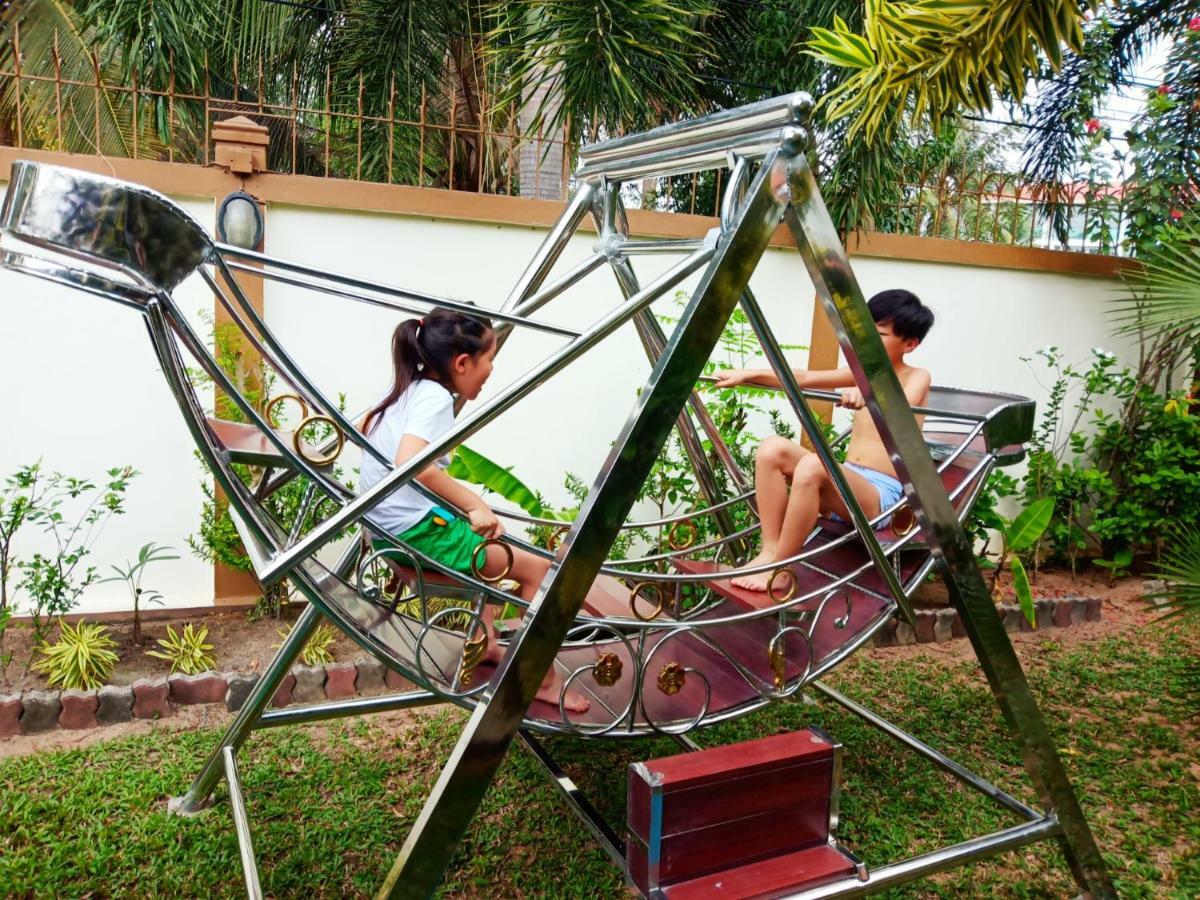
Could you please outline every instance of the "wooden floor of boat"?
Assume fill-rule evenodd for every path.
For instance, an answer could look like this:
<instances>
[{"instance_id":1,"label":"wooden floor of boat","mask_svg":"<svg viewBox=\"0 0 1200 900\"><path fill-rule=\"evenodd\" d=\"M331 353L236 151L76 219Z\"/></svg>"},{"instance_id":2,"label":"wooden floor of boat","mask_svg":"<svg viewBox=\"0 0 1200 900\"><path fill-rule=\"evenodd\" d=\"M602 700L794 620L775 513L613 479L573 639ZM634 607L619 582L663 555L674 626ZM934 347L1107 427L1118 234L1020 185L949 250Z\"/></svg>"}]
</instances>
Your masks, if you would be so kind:
<instances>
[{"instance_id":1,"label":"wooden floor of boat","mask_svg":"<svg viewBox=\"0 0 1200 900\"><path fill-rule=\"evenodd\" d=\"M641 696L635 700L634 721L641 728L649 720L661 726L691 721L707 706L706 715L711 716L752 703L773 686L774 676L769 657L770 642L780 627L776 615L684 632L674 631L672 618L664 616L660 628L643 634L630 634L629 641L645 640L644 656L650 659ZM846 574L867 567L842 589L850 604L841 596L831 601L812 632L811 667L816 669L879 622L891 603L878 595L887 592L861 541L851 540L819 556L812 564L793 567L798 594L817 592L817 596L795 607L796 612L816 610L829 585ZM577 669L592 665L604 653L614 653L622 668L622 676L613 686L600 686L586 671L572 685L590 699L592 708L581 714L571 714L570 722L584 726L603 726L622 716L631 704L635 669L631 653L621 641L614 639L559 650L555 668L564 678ZM325 591L385 653L411 672L421 625L416 619L392 614L362 599L347 585L335 591L327 578ZM730 568L709 561L675 560L679 572L714 575L703 583L724 599L691 621L722 618L759 607L768 602L762 593L737 588L717 576ZM453 631L432 630L420 648L426 669L452 681L461 656L463 637ZM809 647L800 635L787 636L785 677L789 682L801 675L809 664ZM690 670L677 693L668 694L658 688L659 673L671 662ZM921 547L900 552L900 573L907 581L928 558L928 550ZM556 705L533 701L526 719L561 724L562 716ZM821 530L811 539L809 547L830 543L848 528L845 524L823 520ZM963 467L949 466L942 475L948 491L960 486L969 473ZM483 684L495 672L491 666L480 666L473 685ZM454 584L453 580L430 573L428 582ZM885 529L878 534L885 544L896 539ZM962 491L956 505L964 503L969 490Z\"/></svg>"}]
</instances>

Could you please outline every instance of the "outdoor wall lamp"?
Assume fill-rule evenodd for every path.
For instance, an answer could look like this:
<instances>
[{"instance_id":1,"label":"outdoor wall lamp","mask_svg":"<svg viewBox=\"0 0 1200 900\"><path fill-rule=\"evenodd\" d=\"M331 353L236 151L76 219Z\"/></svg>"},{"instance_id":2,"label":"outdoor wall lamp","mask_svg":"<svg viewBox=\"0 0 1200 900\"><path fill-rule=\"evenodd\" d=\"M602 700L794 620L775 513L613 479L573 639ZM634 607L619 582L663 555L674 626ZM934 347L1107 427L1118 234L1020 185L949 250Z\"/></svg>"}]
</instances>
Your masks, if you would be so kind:
<instances>
[{"instance_id":1,"label":"outdoor wall lamp","mask_svg":"<svg viewBox=\"0 0 1200 900\"><path fill-rule=\"evenodd\" d=\"M259 205L251 195L238 189L224 198L218 209L216 220L217 236L220 241L248 250L256 249L262 242L264 231L264 221Z\"/></svg>"}]
</instances>

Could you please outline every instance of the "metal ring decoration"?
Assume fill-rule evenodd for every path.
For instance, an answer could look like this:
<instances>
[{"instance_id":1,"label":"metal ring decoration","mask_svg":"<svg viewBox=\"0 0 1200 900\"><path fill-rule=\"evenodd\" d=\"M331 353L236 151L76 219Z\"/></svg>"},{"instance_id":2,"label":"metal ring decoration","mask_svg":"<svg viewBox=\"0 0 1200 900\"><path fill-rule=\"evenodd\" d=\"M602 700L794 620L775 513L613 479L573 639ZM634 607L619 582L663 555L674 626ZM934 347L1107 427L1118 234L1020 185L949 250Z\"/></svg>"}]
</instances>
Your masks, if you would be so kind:
<instances>
[{"instance_id":1,"label":"metal ring decoration","mask_svg":"<svg viewBox=\"0 0 1200 900\"><path fill-rule=\"evenodd\" d=\"M483 541L476 546L471 555L471 565L472 573L480 580L489 584L495 584L507 578L512 569L514 562L514 554L511 546L497 537ZM482 567L479 561L479 554L481 550L485 550L489 546L496 546L502 549L507 555L507 563L499 574L493 577L485 576L482 571ZM486 552L483 563L486 564Z\"/></svg>"},{"instance_id":2,"label":"metal ring decoration","mask_svg":"<svg viewBox=\"0 0 1200 900\"><path fill-rule=\"evenodd\" d=\"M474 680L474 670L481 661L486 653L489 641L485 630L478 638L470 637L464 640L462 654L457 674L458 683L462 686L469 688Z\"/></svg>"},{"instance_id":3,"label":"metal ring decoration","mask_svg":"<svg viewBox=\"0 0 1200 900\"><path fill-rule=\"evenodd\" d=\"M833 623L836 630L844 630L849 624L852 611L852 599L849 592L840 588L835 588L825 595L814 612L809 632L815 632L816 627L827 605L834 599L840 596L845 601L845 610L844 614L835 619Z\"/></svg>"},{"instance_id":4,"label":"metal ring decoration","mask_svg":"<svg viewBox=\"0 0 1200 900\"><path fill-rule=\"evenodd\" d=\"M421 622L428 622L428 612L425 585L421 563L415 556L410 556L398 548L386 547L364 557L356 574L355 588L364 599L381 606L391 614L396 614L400 604L416 599L419 603L419 618ZM386 561L394 557L400 557L396 563L413 569L415 577L415 589L406 596L398 585L394 595L390 596L386 590L380 592L372 586L365 584L365 575L374 565L376 561L382 559L391 571L391 564ZM397 573L392 577L399 578Z\"/></svg>"},{"instance_id":5,"label":"metal ring decoration","mask_svg":"<svg viewBox=\"0 0 1200 900\"><path fill-rule=\"evenodd\" d=\"M705 698L698 713L690 720L676 727L661 726L651 718L646 708L645 693L647 687L645 674L653 670L651 664L655 655L674 638L687 632L688 628L676 628L665 635L646 655L641 663L639 675L639 694L641 698L641 709L647 725L657 733L669 735L685 733L698 726L707 715L711 703L712 691L709 679L698 668L681 666L676 662L667 663L660 669L658 680L670 684L677 680L681 689L688 675L694 675L701 680L705 691Z\"/></svg>"},{"instance_id":6,"label":"metal ring decoration","mask_svg":"<svg viewBox=\"0 0 1200 900\"><path fill-rule=\"evenodd\" d=\"M278 423L273 420L273 414L275 407L289 400L296 402L300 406L302 420L309 418L309 408L306 402L301 396L294 394L280 394L270 399L263 408L263 417L269 426L276 429L280 427Z\"/></svg>"},{"instance_id":7,"label":"metal ring decoration","mask_svg":"<svg viewBox=\"0 0 1200 900\"><path fill-rule=\"evenodd\" d=\"M629 691L629 697L622 709L614 715L611 722L600 725L575 723L570 721L570 715L565 706L566 692L572 684L586 673L591 672L598 684L605 686L597 677L597 670L605 656L612 655L620 664L620 659L613 651L608 651L592 663L578 667L565 678L559 697L559 709L563 724L570 732L590 737L601 736L611 732L629 719L638 695L636 674ZM600 624L596 629L590 624L573 627L568 633L564 641L566 645L581 635L600 630L608 632L625 648L630 660L636 661L636 656L628 637L612 626Z\"/></svg>"},{"instance_id":8,"label":"metal ring decoration","mask_svg":"<svg viewBox=\"0 0 1200 900\"><path fill-rule=\"evenodd\" d=\"M768 644L768 658L773 672L774 692L769 694L772 698L779 699L789 697L802 687L810 678L813 668L813 645L811 633L800 626L788 626L778 630ZM804 640L807 649L804 667L792 688L786 687L786 637L793 633Z\"/></svg>"},{"instance_id":9,"label":"metal ring decoration","mask_svg":"<svg viewBox=\"0 0 1200 900\"><path fill-rule=\"evenodd\" d=\"M366 556L359 565L356 575L355 587L360 596L372 602L391 601L398 599L400 593L398 587L394 592L388 591L395 576L385 559L389 551L385 549L373 552Z\"/></svg>"},{"instance_id":10,"label":"metal ring decoration","mask_svg":"<svg viewBox=\"0 0 1200 900\"><path fill-rule=\"evenodd\" d=\"M452 699L459 699L476 695L485 689L487 683L481 683L463 691L456 691L451 688L444 673L439 672L436 679L431 677L424 664L424 641L432 629L436 627L441 620L460 614L468 617L468 635L478 628L487 631L481 616L472 609L463 607L447 607L429 616L417 637L414 653L414 660L420 679L436 694ZM458 677L461 664L461 656L460 665L455 667L455 676ZM472 639L464 635L464 643Z\"/></svg>"},{"instance_id":11,"label":"metal ring decoration","mask_svg":"<svg viewBox=\"0 0 1200 900\"><path fill-rule=\"evenodd\" d=\"M694 544L698 535L698 528L691 519L687 518L673 523L667 531L667 543L672 550L679 551L687 550ZM678 540L678 531L682 528L686 528L686 540Z\"/></svg>"},{"instance_id":12,"label":"metal ring decoration","mask_svg":"<svg viewBox=\"0 0 1200 900\"><path fill-rule=\"evenodd\" d=\"M798 581L794 572L789 567L780 567L773 571L767 583L766 592L769 598L778 604L784 604L791 600L796 594L798 586ZM774 585L776 580L781 574L785 574L789 577L790 583L787 593L781 597L776 596L774 589Z\"/></svg>"},{"instance_id":13,"label":"metal ring decoration","mask_svg":"<svg viewBox=\"0 0 1200 900\"><path fill-rule=\"evenodd\" d=\"M314 414L306 417L299 424L293 434L293 446L299 456L312 465L318 468L330 465L337 459L345 445L345 436L332 418L319 414ZM336 439L336 445L332 451L322 456L310 456L306 450L306 446L302 439L302 435L305 428L318 423L326 423L333 428Z\"/></svg>"},{"instance_id":14,"label":"metal ring decoration","mask_svg":"<svg viewBox=\"0 0 1200 900\"><path fill-rule=\"evenodd\" d=\"M643 622L650 622L656 620L663 610L670 605L665 593L658 583L647 581L642 581L634 584L630 591L629 600L629 605L633 616ZM637 600L642 591L646 587L653 588L656 598L653 612L647 616L642 614L638 609Z\"/></svg>"},{"instance_id":15,"label":"metal ring decoration","mask_svg":"<svg viewBox=\"0 0 1200 900\"><path fill-rule=\"evenodd\" d=\"M908 535L917 526L917 521L915 513L911 507L906 504L899 507L892 515L890 525L892 532L898 537L903 537Z\"/></svg>"}]
</instances>

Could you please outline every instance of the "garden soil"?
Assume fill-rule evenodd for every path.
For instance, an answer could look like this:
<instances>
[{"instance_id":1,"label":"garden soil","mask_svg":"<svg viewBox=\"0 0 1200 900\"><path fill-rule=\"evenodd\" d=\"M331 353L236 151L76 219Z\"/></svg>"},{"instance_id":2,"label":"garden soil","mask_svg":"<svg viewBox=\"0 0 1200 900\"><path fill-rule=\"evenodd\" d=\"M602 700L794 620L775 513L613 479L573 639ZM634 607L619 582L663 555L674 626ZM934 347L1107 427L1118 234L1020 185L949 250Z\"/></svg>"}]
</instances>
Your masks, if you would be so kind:
<instances>
[{"instance_id":1,"label":"garden soil","mask_svg":"<svg viewBox=\"0 0 1200 900\"><path fill-rule=\"evenodd\" d=\"M1011 634L1012 641L1020 657L1036 655L1047 640L1063 644L1097 641L1117 633L1152 635L1162 612L1143 601L1144 581L1137 577L1125 578L1112 585L1102 573L1085 573L1073 578L1069 572L1040 572L1034 587L1035 596L1045 598L1072 596L1100 597L1103 604L1103 620L1065 628ZM171 718L157 721L137 721L85 731L58 731L0 741L0 758L36 753L42 750L87 746L93 742L158 731L166 733L223 725L230 715L221 704L180 707ZM218 669L225 671L258 671L266 665L280 640L278 632L299 614L295 607L281 620L269 618L248 623L245 612L213 613L190 620L207 625ZM132 645L131 624L114 624L122 661L114 672L113 683L126 684L137 678L165 676L170 671L168 663L147 656ZM923 657L958 661L974 657L968 640L961 639L939 644L922 644L860 651L876 659ZM10 631L6 644L15 652L7 691L46 687L40 675L25 673L22 653L29 654L29 629L22 627ZM945 587L938 582L931 582L921 588L915 598L919 607L945 606ZM333 651L337 661L352 661L363 653L347 638L340 635ZM147 642L164 635L168 623L178 630L187 620L146 622L144 629ZM413 716L425 714L423 710L386 714L398 730ZM1012 602L1011 589L1004 578L999 581L1002 602Z\"/></svg>"}]
</instances>

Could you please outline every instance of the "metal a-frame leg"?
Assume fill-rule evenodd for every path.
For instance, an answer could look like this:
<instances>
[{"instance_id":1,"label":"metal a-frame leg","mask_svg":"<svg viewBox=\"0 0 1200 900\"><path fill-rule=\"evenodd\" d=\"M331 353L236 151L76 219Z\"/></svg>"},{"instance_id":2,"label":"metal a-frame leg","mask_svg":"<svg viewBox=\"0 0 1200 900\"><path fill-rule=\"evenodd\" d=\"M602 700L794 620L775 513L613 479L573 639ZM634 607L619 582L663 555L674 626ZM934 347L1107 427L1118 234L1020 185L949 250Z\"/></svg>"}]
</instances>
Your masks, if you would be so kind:
<instances>
[{"instance_id":1,"label":"metal a-frame leg","mask_svg":"<svg viewBox=\"0 0 1200 900\"><path fill-rule=\"evenodd\" d=\"M194 813L210 805L212 792L225 770L225 750L230 750L236 754L260 718L267 705L299 656L320 618L320 612L310 603L305 608L234 719L227 728L218 745L210 755L201 771L186 794L176 805L177 811L184 814Z\"/></svg>"},{"instance_id":2,"label":"metal a-frame leg","mask_svg":"<svg viewBox=\"0 0 1200 900\"><path fill-rule=\"evenodd\" d=\"M379 897L428 897L434 892L460 840L491 783L606 554L716 343L723 327L775 229L785 205L772 190L770 173L778 167L784 173L802 159L803 133L797 128L781 149L768 154L736 223L715 253L692 300L607 460L602 474L588 498L510 648L462 734L380 891Z\"/></svg>"},{"instance_id":3,"label":"metal a-frame leg","mask_svg":"<svg viewBox=\"0 0 1200 900\"><path fill-rule=\"evenodd\" d=\"M1103 860L1010 641L996 612L969 539L953 508L886 352L809 168L796 167L789 182L794 202L785 217L860 387L870 413L887 448L945 581L992 691L1020 747L1025 768L1062 826L1060 841L1074 877L1088 897L1116 897ZM1003 444L1002 436L992 435L993 443Z\"/></svg>"}]
</instances>

